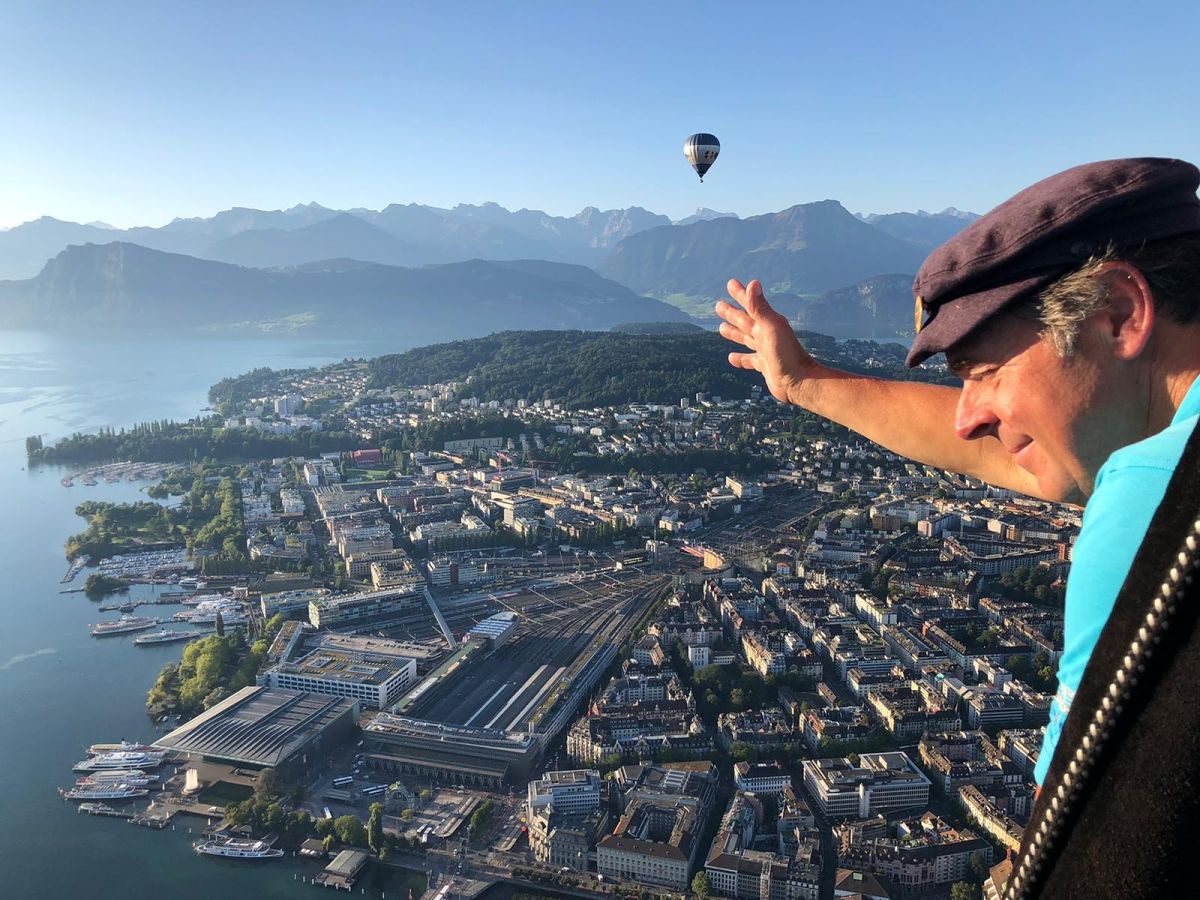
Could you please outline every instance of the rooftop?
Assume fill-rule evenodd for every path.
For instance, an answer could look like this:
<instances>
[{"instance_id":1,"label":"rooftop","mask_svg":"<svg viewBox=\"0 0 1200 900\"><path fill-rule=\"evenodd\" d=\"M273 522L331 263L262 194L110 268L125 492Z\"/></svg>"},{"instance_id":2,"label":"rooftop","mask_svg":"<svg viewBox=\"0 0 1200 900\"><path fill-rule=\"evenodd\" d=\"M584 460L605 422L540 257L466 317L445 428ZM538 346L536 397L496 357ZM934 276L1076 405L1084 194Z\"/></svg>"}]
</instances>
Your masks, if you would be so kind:
<instances>
[{"instance_id":1,"label":"rooftop","mask_svg":"<svg viewBox=\"0 0 1200 900\"><path fill-rule=\"evenodd\" d=\"M313 738L345 716L353 716L358 705L351 699L253 686L248 686L156 741L155 746L167 750L197 754L255 766L278 766L301 749Z\"/></svg>"}]
</instances>

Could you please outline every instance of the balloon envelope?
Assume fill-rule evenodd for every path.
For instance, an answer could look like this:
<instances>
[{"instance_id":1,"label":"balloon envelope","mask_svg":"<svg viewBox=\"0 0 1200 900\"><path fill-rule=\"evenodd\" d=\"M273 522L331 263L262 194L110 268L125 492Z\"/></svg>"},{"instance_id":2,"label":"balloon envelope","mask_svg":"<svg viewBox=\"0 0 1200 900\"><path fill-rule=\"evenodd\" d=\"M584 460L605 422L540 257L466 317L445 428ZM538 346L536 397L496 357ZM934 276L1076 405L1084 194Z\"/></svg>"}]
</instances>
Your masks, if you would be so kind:
<instances>
[{"instance_id":1,"label":"balloon envelope","mask_svg":"<svg viewBox=\"0 0 1200 900\"><path fill-rule=\"evenodd\" d=\"M696 133L686 139L684 145L684 154L690 164L701 179L713 164L720 152L720 143L714 135L707 133Z\"/></svg>"}]
</instances>

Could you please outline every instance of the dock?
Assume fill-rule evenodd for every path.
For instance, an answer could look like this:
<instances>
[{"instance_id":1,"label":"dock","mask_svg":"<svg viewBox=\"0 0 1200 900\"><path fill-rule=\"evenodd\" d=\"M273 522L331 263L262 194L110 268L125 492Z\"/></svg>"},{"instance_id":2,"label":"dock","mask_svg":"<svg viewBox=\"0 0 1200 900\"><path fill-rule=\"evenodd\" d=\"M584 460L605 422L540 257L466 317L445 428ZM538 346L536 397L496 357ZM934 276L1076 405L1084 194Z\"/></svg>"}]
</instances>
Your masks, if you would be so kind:
<instances>
[{"instance_id":1,"label":"dock","mask_svg":"<svg viewBox=\"0 0 1200 900\"><path fill-rule=\"evenodd\" d=\"M134 818L134 814L126 810L118 809L103 803L94 803L84 802L77 808L77 813L85 813L95 816L103 816L130 819Z\"/></svg>"},{"instance_id":2,"label":"dock","mask_svg":"<svg viewBox=\"0 0 1200 900\"><path fill-rule=\"evenodd\" d=\"M71 562L65 574L61 580L61 583L69 583L73 581L79 573L90 561L90 556L84 555L77 558Z\"/></svg>"},{"instance_id":3,"label":"dock","mask_svg":"<svg viewBox=\"0 0 1200 900\"><path fill-rule=\"evenodd\" d=\"M352 890L353 884L370 858L370 854L362 850L350 849L340 851L331 863L319 874L313 878L313 883L325 887L332 887L339 889Z\"/></svg>"}]
</instances>

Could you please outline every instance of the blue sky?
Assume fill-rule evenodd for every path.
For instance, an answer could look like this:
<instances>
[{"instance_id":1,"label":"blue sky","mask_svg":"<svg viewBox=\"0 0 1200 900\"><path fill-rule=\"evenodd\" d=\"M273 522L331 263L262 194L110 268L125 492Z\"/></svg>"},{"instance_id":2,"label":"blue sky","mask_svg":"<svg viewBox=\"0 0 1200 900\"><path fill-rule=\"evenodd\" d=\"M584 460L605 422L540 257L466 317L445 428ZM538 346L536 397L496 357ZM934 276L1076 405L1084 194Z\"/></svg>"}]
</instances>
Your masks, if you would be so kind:
<instances>
[{"instance_id":1,"label":"blue sky","mask_svg":"<svg viewBox=\"0 0 1200 900\"><path fill-rule=\"evenodd\" d=\"M233 205L278 208L312 200L338 208L417 202L443 206L486 201L571 215L584 206L642 206L679 218L701 205L748 215L833 197L857 213L957 207L983 211L1034 180L1078 162L1125 155L1170 155L1199 161L1200 3L1089 3L643 2L249 3L61 3L50 0L0 0L0 228L46 214L70 220L159 225L176 216L208 215ZM723 154L702 186L686 166L680 149L686 135L703 129L721 137Z\"/></svg>"}]
</instances>

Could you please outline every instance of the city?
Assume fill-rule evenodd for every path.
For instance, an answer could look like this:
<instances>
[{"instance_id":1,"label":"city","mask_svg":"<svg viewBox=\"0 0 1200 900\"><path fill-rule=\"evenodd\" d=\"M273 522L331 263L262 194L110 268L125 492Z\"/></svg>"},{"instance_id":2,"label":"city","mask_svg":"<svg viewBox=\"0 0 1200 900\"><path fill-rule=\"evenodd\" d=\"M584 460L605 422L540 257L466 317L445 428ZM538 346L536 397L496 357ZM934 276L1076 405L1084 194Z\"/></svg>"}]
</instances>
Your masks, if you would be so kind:
<instances>
[{"instance_id":1,"label":"city","mask_svg":"<svg viewBox=\"0 0 1200 900\"><path fill-rule=\"evenodd\" d=\"M1033 803L1033 777L1062 645L1062 582L1080 522L1078 508L1035 501L906 461L829 424L787 409L755 387L744 400L698 394L674 404L571 408L552 400L479 400L466 382L375 390L354 363L274 377L270 392L226 407L223 428L238 432L340 431L354 435L358 449L221 466L165 467L164 489L188 497L188 478L235 487L245 562L237 569L220 549L124 554L99 569L122 582L160 582L157 600L186 605L174 618L209 627L243 654L236 677L195 686L197 660L165 668L149 704L164 729L146 752L176 774L99 796L154 798L133 820L156 828L192 813L209 821L202 853L266 858L284 851L334 857L319 883L351 887L370 858L428 872L430 896L473 897L501 882L557 892L788 898L945 896L964 882L998 895ZM629 451L667 463L680 453L738 446L737 472L602 472ZM436 425L464 435L439 445L394 449L396 431ZM128 470L102 467L77 474L114 479ZM561 471L563 458L593 465L593 471ZM122 814L107 803L84 803L93 814ZM96 800L94 775L73 798Z\"/></svg>"}]
</instances>

